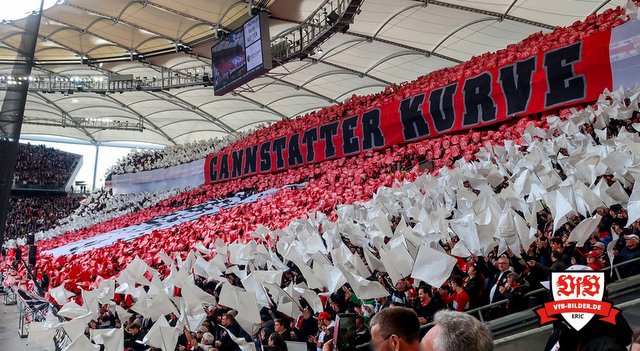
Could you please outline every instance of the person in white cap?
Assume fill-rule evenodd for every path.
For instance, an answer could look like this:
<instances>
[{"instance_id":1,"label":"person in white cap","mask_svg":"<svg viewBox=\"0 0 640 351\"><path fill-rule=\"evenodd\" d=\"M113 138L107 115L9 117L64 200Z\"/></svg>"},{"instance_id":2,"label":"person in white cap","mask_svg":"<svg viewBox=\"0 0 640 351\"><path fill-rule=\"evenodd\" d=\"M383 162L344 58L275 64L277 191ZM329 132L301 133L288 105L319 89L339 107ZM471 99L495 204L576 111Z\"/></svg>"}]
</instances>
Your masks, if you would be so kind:
<instances>
[{"instance_id":1,"label":"person in white cap","mask_svg":"<svg viewBox=\"0 0 640 351\"><path fill-rule=\"evenodd\" d=\"M640 237L635 234L631 234L624 236L625 247L619 252L614 249L614 255L616 256L614 260L614 264L622 263L636 259L640 257ZM634 275L640 274L640 262L637 262L624 265L619 267L619 271L621 278L623 278Z\"/></svg>"}]
</instances>

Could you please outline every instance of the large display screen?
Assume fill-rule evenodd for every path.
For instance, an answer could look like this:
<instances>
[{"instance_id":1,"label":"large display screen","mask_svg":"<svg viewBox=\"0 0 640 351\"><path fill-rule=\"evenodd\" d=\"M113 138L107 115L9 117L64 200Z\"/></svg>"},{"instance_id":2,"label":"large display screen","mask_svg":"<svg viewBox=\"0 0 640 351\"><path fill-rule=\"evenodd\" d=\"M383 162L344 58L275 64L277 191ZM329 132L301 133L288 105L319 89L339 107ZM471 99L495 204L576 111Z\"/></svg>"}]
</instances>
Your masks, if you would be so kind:
<instances>
[{"instance_id":1,"label":"large display screen","mask_svg":"<svg viewBox=\"0 0 640 351\"><path fill-rule=\"evenodd\" d=\"M223 38L211 48L214 93L217 97L226 94L239 86L264 73L272 68L268 19L266 13L260 13L250 19L237 29Z\"/></svg>"}]
</instances>

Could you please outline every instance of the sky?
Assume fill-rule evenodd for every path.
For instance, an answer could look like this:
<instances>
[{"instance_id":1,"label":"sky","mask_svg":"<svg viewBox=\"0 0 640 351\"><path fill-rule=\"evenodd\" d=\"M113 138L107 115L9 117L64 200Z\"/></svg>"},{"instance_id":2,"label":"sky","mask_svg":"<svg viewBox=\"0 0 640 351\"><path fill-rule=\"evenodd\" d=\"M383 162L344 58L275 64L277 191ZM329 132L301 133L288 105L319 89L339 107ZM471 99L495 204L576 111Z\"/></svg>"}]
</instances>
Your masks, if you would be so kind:
<instances>
[{"instance_id":1,"label":"sky","mask_svg":"<svg viewBox=\"0 0 640 351\"><path fill-rule=\"evenodd\" d=\"M2 4L5 6L0 6L1 11L0 14L0 20L14 20L23 18L27 16L31 12L39 10L40 6L41 0L30 0L10 1L5 0L7 4ZM56 4L57 0L44 0L43 8L46 9Z\"/></svg>"}]
</instances>

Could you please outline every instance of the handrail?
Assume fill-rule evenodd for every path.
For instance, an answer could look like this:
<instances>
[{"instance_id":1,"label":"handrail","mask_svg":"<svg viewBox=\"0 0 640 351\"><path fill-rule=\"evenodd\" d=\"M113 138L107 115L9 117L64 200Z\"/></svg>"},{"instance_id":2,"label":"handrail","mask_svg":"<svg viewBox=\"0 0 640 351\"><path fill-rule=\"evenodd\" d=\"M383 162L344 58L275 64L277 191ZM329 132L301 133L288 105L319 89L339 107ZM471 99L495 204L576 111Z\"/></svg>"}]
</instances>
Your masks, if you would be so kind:
<instances>
[{"instance_id":1,"label":"handrail","mask_svg":"<svg viewBox=\"0 0 640 351\"><path fill-rule=\"evenodd\" d=\"M480 321L485 322L484 317L483 319L481 311L505 304L509 301L503 300L496 302L471 310L464 312L470 314L475 313L479 313L480 318L479 319ZM640 257L627 261L618 263L612 266L606 267L599 271L616 270L616 272L618 268L632 263L640 263ZM432 322L427 324L420 326L420 331L421 335L425 335L423 334L436 324ZM541 288L530 292L524 295L525 296L529 297L536 294L547 291L547 288ZM356 349L359 351L364 351L369 349L369 343L357 345ZM535 309L542 305L537 305L529 308L528 311ZM617 274L618 280L615 282L620 282L624 279L619 279L619 273ZM637 277L638 275L633 276L624 278L627 279L633 277ZM607 289L611 287L610 284Z\"/></svg>"},{"instance_id":2,"label":"handrail","mask_svg":"<svg viewBox=\"0 0 640 351\"><path fill-rule=\"evenodd\" d=\"M470 314L479 313L479 319L484 322L485 321L483 317L481 311L489 309L508 303L508 300L502 300L467 311L465 312ZM602 271L607 271L612 270L616 272L617 281L621 280L618 268L624 266L628 264L637 262L640 263L640 257L627 261L618 263L612 266L606 267L599 270ZM529 292L522 296L526 297L530 297L546 291L548 290L544 287Z\"/></svg>"},{"instance_id":3,"label":"handrail","mask_svg":"<svg viewBox=\"0 0 640 351\"><path fill-rule=\"evenodd\" d=\"M544 332L551 331L553 328L553 324L550 324L537 328L521 332L516 334L503 337L494 341L494 345L500 345L532 335L537 334ZM640 305L640 298L621 303L616 305L616 308L624 311L628 308L631 308Z\"/></svg>"},{"instance_id":4,"label":"handrail","mask_svg":"<svg viewBox=\"0 0 640 351\"><path fill-rule=\"evenodd\" d=\"M270 42L273 61L278 64L280 64L289 59L296 56L310 51L321 42L332 29L337 31L336 27L347 14L352 0L325 0L303 21L294 27L286 29L272 37ZM338 18L329 18L332 13L336 14Z\"/></svg>"}]
</instances>

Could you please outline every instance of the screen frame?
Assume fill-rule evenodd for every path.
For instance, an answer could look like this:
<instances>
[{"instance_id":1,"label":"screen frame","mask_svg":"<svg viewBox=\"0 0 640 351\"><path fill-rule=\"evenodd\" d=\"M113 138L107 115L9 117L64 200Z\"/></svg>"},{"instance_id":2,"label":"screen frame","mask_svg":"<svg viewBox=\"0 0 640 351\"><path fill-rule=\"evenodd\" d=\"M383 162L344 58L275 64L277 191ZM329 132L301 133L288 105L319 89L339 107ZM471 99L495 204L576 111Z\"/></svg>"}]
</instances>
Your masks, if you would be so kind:
<instances>
[{"instance_id":1,"label":"screen frame","mask_svg":"<svg viewBox=\"0 0 640 351\"><path fill-rule=\"evenodd\" d=\"M217 80L214 71L215 56L213 51L216 47L224 42L224 38L211 47L211 64L212 72L211 79L214 90L214 96L222 96L230 92L253 79L271 70L273 66L271 54L271 48L268 18L268 14L260 11L257 15L253 16L232 32L228 34L225 38L230 35L234 35L239 32L243 32L242 46L244 50L245 60L243 65L245 72L217 89ZM262 64L258 65L250 71L247 70L247 64L246 60L247 50L247 46L244 39L245 26L250 22L258 17L260 32L260 42L262 54ZM251 43L255 44L256 42Z\"/></svg>"}]
</instances>

